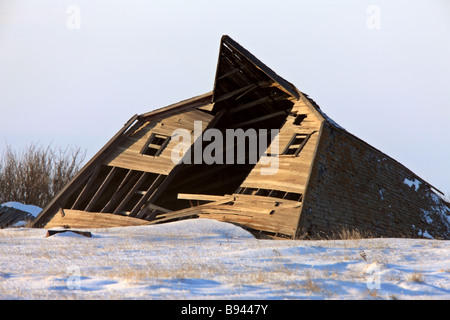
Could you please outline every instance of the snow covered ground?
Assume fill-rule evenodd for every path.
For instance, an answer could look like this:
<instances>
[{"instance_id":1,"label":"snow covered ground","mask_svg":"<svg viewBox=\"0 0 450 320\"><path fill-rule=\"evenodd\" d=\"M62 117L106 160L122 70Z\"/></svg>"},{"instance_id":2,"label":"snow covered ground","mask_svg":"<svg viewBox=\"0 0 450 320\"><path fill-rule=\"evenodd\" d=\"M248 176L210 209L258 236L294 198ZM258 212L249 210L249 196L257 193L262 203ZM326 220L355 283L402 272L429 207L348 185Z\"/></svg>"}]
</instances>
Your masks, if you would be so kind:
<instances>
[{"instance_id":1,"label":"snow covered ground","mask_svg":"<svg viewBox=\"0 0 450 320\"><path fill-rule=\"evenodd\" d=\"M13 228L0 230L0 299L234 299L446 299L450 299L450 241L410 239L329 240L325 241L259 240L246 231L231 224L205 219L198 219L151 226L91 229L92 237L88 238L71 232L62 233L46 238L46 229Z\"/></svg>"}]
</instances>

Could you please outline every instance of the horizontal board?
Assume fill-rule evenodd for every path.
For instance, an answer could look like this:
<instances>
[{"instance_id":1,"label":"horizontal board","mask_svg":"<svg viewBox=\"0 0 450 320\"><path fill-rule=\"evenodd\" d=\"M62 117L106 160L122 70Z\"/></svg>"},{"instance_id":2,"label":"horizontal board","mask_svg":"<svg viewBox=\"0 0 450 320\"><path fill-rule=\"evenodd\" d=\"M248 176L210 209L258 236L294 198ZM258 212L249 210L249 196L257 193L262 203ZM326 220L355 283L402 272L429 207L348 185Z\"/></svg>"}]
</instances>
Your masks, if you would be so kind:
<instances>
[{"instance_id":1,"label":"horizontal board","mask_svg":"<svg viewBox=\"0 0 450 320\"><path fill-rule=\"evenodd\" d=\"M132 226L147 225L148 221L130 217L115 215L108 213L86 212L87 211L64 209L64 216L59 212L49 221L45 227L47 229L57 227L84 228L104 228L124 226Z\"/></svg>"},{"instance_id":2,"label":"horizontal board","mask_svg":"<svg viewBox=\"0 0 450 320\"><path fill-rule=\"evenodd\" d=\"M177 197L178 199L193 200L213 201L227 200L228 199L232 200L234 198L230 196L205 195L207 194L192 194L178 193Z\"/></svg>"}]
</instances>

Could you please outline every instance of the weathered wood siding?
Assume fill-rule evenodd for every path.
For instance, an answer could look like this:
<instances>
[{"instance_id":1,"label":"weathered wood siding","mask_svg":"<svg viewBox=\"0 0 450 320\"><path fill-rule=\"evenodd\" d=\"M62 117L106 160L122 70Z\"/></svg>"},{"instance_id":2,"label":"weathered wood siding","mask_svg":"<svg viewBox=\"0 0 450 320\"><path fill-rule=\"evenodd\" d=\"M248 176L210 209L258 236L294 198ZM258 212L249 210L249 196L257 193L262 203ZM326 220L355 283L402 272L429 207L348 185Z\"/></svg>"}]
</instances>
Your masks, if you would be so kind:
<instances>
[{"instance_id":1,"label":"weathered wood siding","mask_svg":"<svg viewBox=\"0 0 450 320\"><path fill-rule=\"evenodd\" d=\"M171 137L176 129L184 129L191 132L191 142L194 143L194 121L201 121L203 131L214 116L198 110L193 110L159 120L155 120L144 123L138 130L127 138L108 158L104 163L110 166L114 166L129 169L168 175L175 166L171 158L172 149L179 144L178 139L173 138L159 156L151 156L140 153L153 133L159 134Z\"/></svg>"},{"instance_id":2,"label":"weathered wood siding","mask_svg":"<svg viewBox=\"0 0 450 320\"><path fill-rule=\"evenodd\" d=\"M400 236L417 237L429 234L437 238L446 238L450 237L448 218L450 211L426 183L398 162L345 131L327 124L323 128L316 157L304 201L300 221L299 235L303 234L325 236L331 236L339 232L344 228L355 229L373 234L375 236L396 237Z\"/></svg>"},{"instance_id":3,"label":"weathered wood siding","mask_svg":"<svg viewBox=\"0 0 450 320\"><path fill-rule=\"evenodd\" d=\"M290 155L279 155L279 167L277 173L270 175L261 175L261 168L267 168L270 166L259 162L251 172L242 184L241 187L272 189L303 194L313 158L319 132L321 121L311 110L301 98L293 105L292 114L304 115L308 116L298 125L294 125L295 116L288 116L286 122L280 130L279 135L279 153L281 154L295 133L312 134L305 144L298 156Z\"/></svg>"},{"instance_id":4,"label":"weathered wood siding","mask_svg":"<svg viewBox=\"0 0 450 320\"><path fill-rule=\"evenodd\" d=\"M234 194L235 201L231 203L227 204L212 206L208 206L202 209L200 217L211 218L221 221L236 223L252 229L264 232L274 236L294 238L296 232L301 204L300 202L282 199L253 195Z\"/></svg>"},{"instance_id":5,"label":"weathered wood siding","mask_svg":"<svg viewBox=\"0 0 450 320\"><path fill-rule=\"evenodd\" d=\"M275 190L289 193L304 194L316 147L322 119L317 116L307 104L303 97L295 103L285 123L279 131L279 148L278 169L275 174L267 175L261 175L261 169L270 166L259 162L249 174L241 185L241 189L245 188ZM295 237L301 209L301 199L295 201L271 196L262 196L254 193L252 194L233 194L235 201L231 204L205 208L204 212L209 216L219 220L237 223L278 236ZM281 155L295 133L308 134L310 136L298 155ZM294 124L297 115L306 115L299 125Z\"/></svg>"},{"instance_id":6,"label":"weathered wood siding","mask_svg":"<svg viewBox=\"0 0 450 320\"><path fill-rule=\"evenodd\" d=\"M158 215L150 224L158 224L179 219L194 218L206 218L238 224L248 229L258 232L263 232L268 235L276 237L294 237L298 221L298 215L301 202L254 195L235 194L222 197L224 200L217 201L176 211Z\"/></svg>"}]
</instances>

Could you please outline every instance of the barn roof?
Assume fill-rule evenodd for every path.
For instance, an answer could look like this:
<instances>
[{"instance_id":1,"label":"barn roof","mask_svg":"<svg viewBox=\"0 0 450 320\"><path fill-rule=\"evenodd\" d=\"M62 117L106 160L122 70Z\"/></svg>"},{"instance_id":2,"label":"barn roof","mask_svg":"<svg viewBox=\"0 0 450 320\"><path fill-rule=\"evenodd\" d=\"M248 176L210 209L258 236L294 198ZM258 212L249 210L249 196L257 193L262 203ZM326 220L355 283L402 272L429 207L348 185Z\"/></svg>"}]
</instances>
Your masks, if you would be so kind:
<instances>
[{"instance_id":1,"label":"barn roof","mask_svg":"<svg viewBox=\"0 0 450 320\"><path fill-rule=\"evenodd\" d=\"M30 213L14 208L4 205L0 205L0 228L3 228L11 226L18 222L23 221L30 221L34 218Z\"/></svg>"},{"instance_id":2,"label":"barn roof","mask_svg":"<svg viewBox=\"0 0 450 320\"><path fill-rule=\"evenodd\" d=\"M300 216L310 214L308 205L315 205L314 188L318 190L328 183L319 182L326 169L322 161L330 168L335 168L335 178L348 179L346 171L336 167L334 158L328 162L328 158L344 152L342 147L335 152L328 151L336 136L358 150L348 152L343 159L353 153L359 155L361 149L365 150L370 161L376 161L373 155L390 160L391 165L411 177L417 177L411 171L348 132L327 116L314 100L277 74L226 34L221 39L216 72L212 91L145 113L133 116L124 126L51 201L36 219L33 226L58 225L71 221L80 225L91 225L91 220L96 220L98 225L102 225L106 213L111 213L117 225L130 224L129 218L142 222L160 223L176 219L205 216L228 220L257 230L295 237L300 231ZM223 132L230 129L279 129L277 137L285 146L285 151L273 153L283 156L282 165L270 179L260 177L258 164L248 163L238 166L227 163L187 163L178 166L169 160L170 145L162 152L169 143L173 128L182 128L195 135L195 123L199 118L204 120L207 126ZM211 202L190 208L177 200L193 200ZM158 155L145 152L149 148L159 151ZM345 191L358 194L360 190ZM354 163L362 162L358 157ZM355 168L351 166L352 177Z\"/></svg>"},{"instance_id":3,"label":"barn roof","mask_svg":"<svg viewBox=\"0 0 450 320\"><path fill-rule=\"evenodd\" d=\"M299 94L295 86L281 77L238 43L225 34L221 39L219 55L213 91L213 101L218 101L225 94L241 88L246 88L250 90L254 87L260 86L262 81L266 81L266 76L278 84L279 88L299 100Z\"/></svg>"}]
</instances>

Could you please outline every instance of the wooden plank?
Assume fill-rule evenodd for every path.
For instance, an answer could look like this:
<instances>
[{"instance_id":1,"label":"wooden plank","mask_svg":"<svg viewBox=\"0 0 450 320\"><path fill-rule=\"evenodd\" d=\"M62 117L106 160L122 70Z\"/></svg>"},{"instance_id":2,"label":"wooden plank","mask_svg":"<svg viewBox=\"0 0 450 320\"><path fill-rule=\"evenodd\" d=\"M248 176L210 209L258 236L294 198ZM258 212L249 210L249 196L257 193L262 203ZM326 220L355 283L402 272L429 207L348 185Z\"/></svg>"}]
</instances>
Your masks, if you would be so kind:
<instances>
[{"instance_id":1,"label":"wooden plank","mask_svg":"<svg viewBox=\"0 0 450 320\"><path fill-rule=\"evenodd\" d=\"M152 120L160 119L169 117L191 109L203 106L207 104L211 103L212 96L212 92L208 92L208 93L184 100L168 106L163 108L158 109L150 112L139 115L139 119L147 121Z\"/></svg>"},{"instance_id":2,"label":"wooden plank","mask_svg":"<svg viewBox=\"0 0 450 320\"><path fill-rule=\"evenodd\" d=\"M156 216L150 216L146 217L147 220L152 221L159 223L164 221L171 220L188 217L189 216L194 216L201 212L206 208L208 208L216 206L225 204L233 201L234 197L229 198L217 201L194 207L179 210L170 212L169 213ZM229 207L228 205L223 207Z\"/></svg>"},{"instance_id":3,"label":"wooden plank","mask_svg":"<svg viewBox=\"0 0 450 320\"><path fill-rule=\"evenodd\" d=\"M207 212L203 213L198 214L198 218L205 218L214 219L220 221L233 223L241 225L244 227L252 229L256 231L269 232L269 233L280 234L289 237L294 237L295 233L295 229L291 227L285 225L279 224L269 224L264 220L259 220L252 217L248 217L240 215L235 215L219 213Z\"/></svg>"},{"instance_id":4,"label":"wooden plank","mask_svg":"<svg viewBox=\"0 0 450 320\"><path fill-rule=\"evenodd\" d=\"M243 201L246 203L254 203L266 205L265 204L271 205L282 204L292 205L292 209L298 205L298 201L273 197L259 195L237 194L232 194L235 198L236 203L239 203L239 201Z\"/></svg>"},{"instance_id":5,"label":"wooden plank","mask_svg":"<svg viewBox=\"0 0 450 320\"><path fill-rule=\"evenodd\" d=\"M257 88L257 84L253 84L253 83L248 85L237 89L227 93L219 97L215 98L214 102L216 103L219 102L229 99L237 95L250 89L252 89Z\"/></svg>"},{"instance_id":6,"label":"wooden plank","mask_svg":"<svg viewBox=\"0 0 450 320\"><path fill-rule=\"evenodd\" d=\"M306 137L302 143L300 145L296 151L294 155L296 158L305 146L311 136L312 135L317 131L314 131L312 132L308 135Z\"/></svg>"},{"instance_id":7,"label":"wooden plank","mask_svg":"<svg viewBox=\"0 0 450 320\"><path fill-rule=\"evenodd\" d=\"M156 205L150 203L150 204L147 205L147 207L150 207L148 208L156 210L166 213L174 212L173 211Z\"/></svg>"},{"instance_id":8,"label":"wooden plank","mask_svg":"<svg viewBox=\"0 0 450 320\"><path fill-rule=\"evenodd\" d=\"M245 67L241 68L238 67L233 69L232 70L227 72L221 76L216 79L219 80L220 80L230 76L231 75L232 75L238 72L243 71L242 69L245 69Z\"/></svg>"},{"instance_id":9,"label":"wooden plank","mask_svg":"<svg viewBox=\"0 0 450 320\"><path fill-rule=\"evenodd\" d=\"M291 208L287 205L294 203L298 205L295 201L276 199L286 203L286 207L279 206L274 209L271 207L256 207L253 202L245 201L240 203L240 205L236 205L239 200L234 201L234 205L219 205L218 202L214 202L199 206L176 211L166 214L159 214L151 223L153 224L162 223L174 220L199 217L213 219L241 224L254 229L267 232L280 233L290 236L294 236L294 232L297 226L300 209L299 207ZM258 200L251 196L247 196L249 199ZM274 205L277 201L273 201L270 205ZM266 203L270 204L271 198ZM262 201L256 201L257 204ZM242 195L234 195L238 197Z\"/></svg>"},{"instance_id":10,"label":"wooden plank","mask_svg":"<svg viewBox=\"0 0 450 320\"><path fill-rule=\"evenodd\" d=\"M280 232L281 229L283 233L292 234L293 230L296 228L298 220L298 214L288 219L285 217L276 217L275 214L271 215L251 214L248 213L244 214L238 210L234 211L233 209L223 210L218 210L219 208L215 207L213 208L206 208L199 213L201 214L210 215L209 218L214 219L218 218L222 221L226 221L224 219L229 222L238 223L258 230L270 232Z\"/></svg>"},{"instance_id":11,"label":"wooden plank","mask_svg":"<svg viewBox=\"0 0 450 320\"><path fill-rule=\"evenodd\" d=\"M166 149L163 154L157 157L142 155L136 152L133 152L129 150L126 150L120 155L106 165L130 169L132 170L143 171L166 175L170 173L175 166L170 157L171 153L165 156L165 153L171 151Z\"/></svg>"},{"instance_id":12,"label":"wooden plank","mask_svg":"<svg viewBox=\"0 0 450 320\"><path fill-rule=\"evenodd\" d=\"M155 219L148 222L150 224L158 224L168 222L172 220L175 220L198 216L198 214L202 212L200 211L191 210L194 208L189 208L189 210L177 211L173 212L173 214L171 213L166 214L168 215L160 215L155 218Z\"/></svg>"},{"instance_id":13,"label":"wooden plank","mask_svg":"<svg viewBox=\"0 0 450 320\"><path fill-rule=\"evenodd\" d=\"M79 228L103 228L127 226L132 226L147 225L148 221L125 216L115 215L106 213L90 212L78 210L64 209L65 214L64 217L58 214L55 215L45 226L46 229L58 227L68 227L76 229Z\"/></svg>"},{"instance_id":14,"label":"wooden plank","mask_svg":"<svg viewBox=\"0 0 450 320\"><path fill-rule=\"evenodd\" d=\"M192 200L211 201L218 201L230 199L232 200L234 198L231 196L224 196L214 195L198 194L194 194L178 193L177 199Z\"/></svg>"},{"instance_id":15,"label":"wooden plank","mask_svg":"<svg viewBox=\"0 0 450 320\"><path fill-rule=\"evenodd\" d=\"M214 106L214 103L211 103L204 106L198 107L197 108L198 110L202 110L206 111L211 112Z\"/></svg>"}]
</instances>

